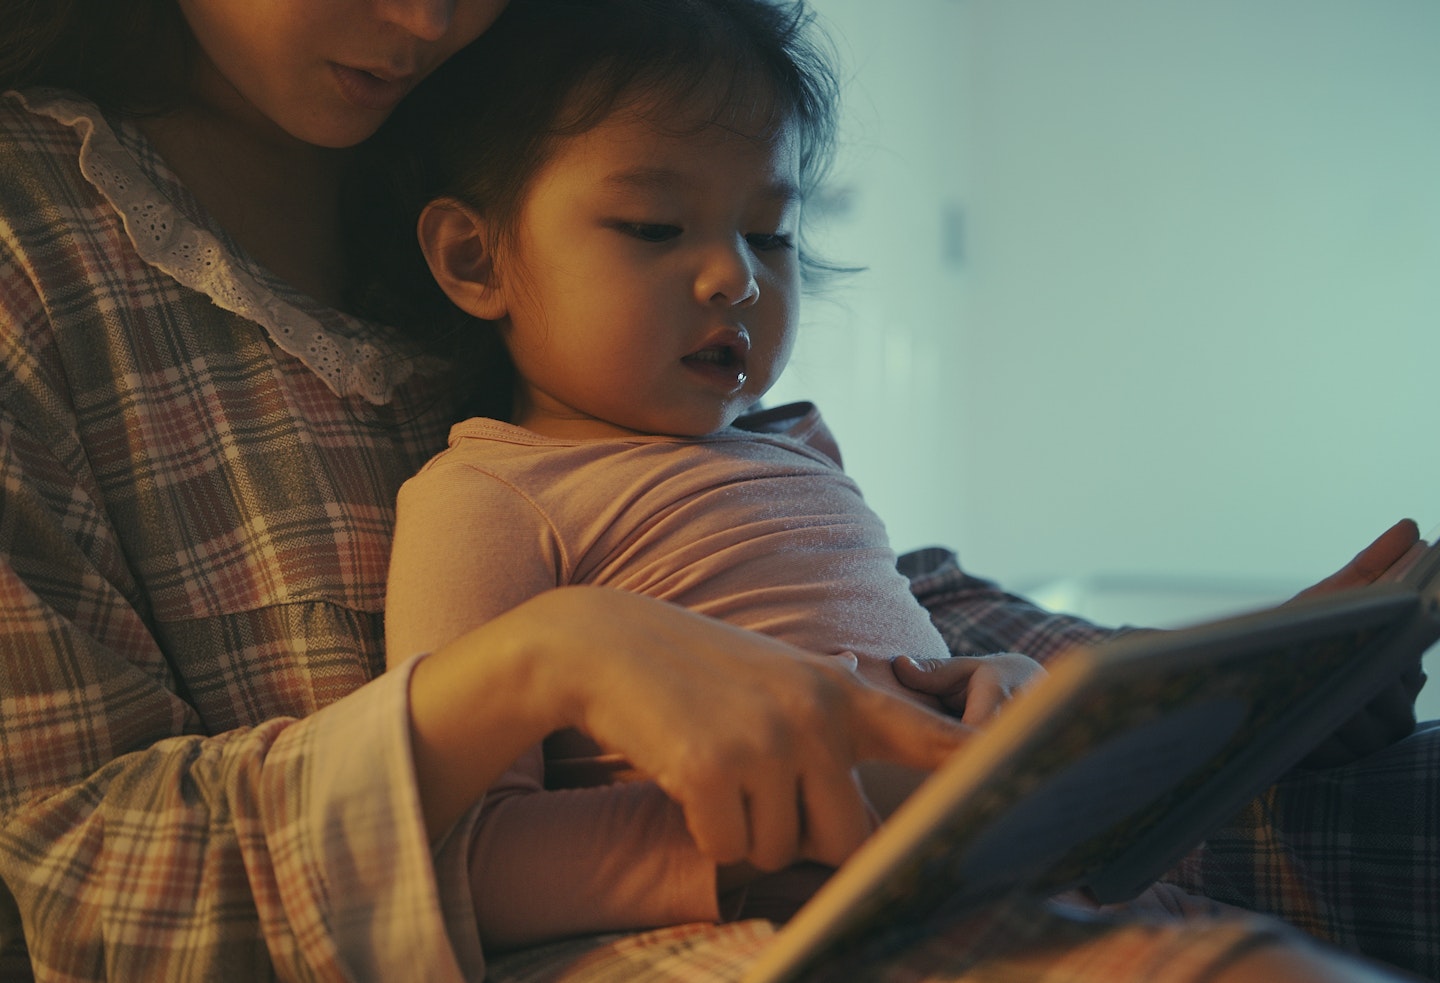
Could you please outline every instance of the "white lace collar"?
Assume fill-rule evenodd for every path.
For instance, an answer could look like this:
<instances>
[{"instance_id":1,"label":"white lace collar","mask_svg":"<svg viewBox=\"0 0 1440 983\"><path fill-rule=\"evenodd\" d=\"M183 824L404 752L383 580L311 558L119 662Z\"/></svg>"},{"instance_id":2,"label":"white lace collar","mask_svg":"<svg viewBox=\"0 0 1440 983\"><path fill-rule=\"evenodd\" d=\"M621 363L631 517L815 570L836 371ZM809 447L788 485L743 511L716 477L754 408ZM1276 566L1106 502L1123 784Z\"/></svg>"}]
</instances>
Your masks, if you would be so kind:
<instances>
[{"instance_id":1,"label":"white lace collar","mask_svg":"<svg viewBox=\"0 0 1440 983\"><path fill-rule=\"evenodd\" d=\"M261 325L279 348L301 361L342 398L357 394L376 406L390 402L394 390L418 370L428 375L442 368L440 360L401 352L392 331L329 308L278 280L236 248L207 216L134 126L122 123L119 135L93 103L63 91L37 89L20 96L27 108L74 129L83 137L78 160L82 174L100 191L121 216L127 234L141 259L185 286L207 295L218 306Z\"/></svg>"}]
</instances>

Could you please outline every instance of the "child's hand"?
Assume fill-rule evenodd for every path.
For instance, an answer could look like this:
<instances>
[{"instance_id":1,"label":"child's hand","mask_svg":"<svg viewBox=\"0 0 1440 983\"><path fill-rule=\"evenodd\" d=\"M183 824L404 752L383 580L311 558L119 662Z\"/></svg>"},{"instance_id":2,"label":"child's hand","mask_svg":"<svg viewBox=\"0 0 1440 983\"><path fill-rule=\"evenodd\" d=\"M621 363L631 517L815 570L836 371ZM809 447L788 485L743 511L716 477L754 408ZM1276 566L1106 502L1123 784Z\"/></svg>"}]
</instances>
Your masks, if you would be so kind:
<instances>
[{"instance_id":1,"label":"child's hand","mask_svg":"<svg viewBox=\"0 0 1440 983\"><path fill-rule=\"evenodd\" d=\"M1022 689L1045 676L1045 670L1032 658L1016 653L1001 653L984 656L958 656L947 659L916 659L901 656L892 663L893 676L911 692L939 701L940 706L953 714L960 714L963 724L976 727L986 723Z\"/></svg>"},{"instance_id":2,"label":"child's hand","mask_svg":"<svg viewBox=\"0 0 1440 983\"><path fill-rule=\"evenodd\" d=\"M854 663L852 670L865 681L870 684L942 713L949 712L949 708L943 700L924 691L906 685L898 679L891 660L872 655L860 655L846 650L831 657Z\"/></svg>"}]
</instances>

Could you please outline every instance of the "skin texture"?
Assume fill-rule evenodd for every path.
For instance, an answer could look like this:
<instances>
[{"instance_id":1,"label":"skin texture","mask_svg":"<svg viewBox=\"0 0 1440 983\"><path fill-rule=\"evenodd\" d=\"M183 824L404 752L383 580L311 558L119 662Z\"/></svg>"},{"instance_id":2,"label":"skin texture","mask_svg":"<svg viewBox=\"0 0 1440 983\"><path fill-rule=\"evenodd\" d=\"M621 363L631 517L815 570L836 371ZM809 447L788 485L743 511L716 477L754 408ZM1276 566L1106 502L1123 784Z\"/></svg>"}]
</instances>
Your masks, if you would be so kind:
<instances>
[{"instance_id":1,"label":"skin texture","mask_svg":"<svg viewBox=\"0 0 1440 983\"><path fill-rule=\"evenodd\" d=\"M1408 670L1304 759L1301 766L1315 768L1332 767L1350 762L1388 745L1411 733L1416 722L1414 703L1427 678L1418 659ZM1374 582L1402 557L1419 538L1418 526L1407 518L1395 524L1336 573L1296 596L1306 597Z\"/></svg>"},{"instance_id":2,"label":"skin texture","mask_svg":"<svg viewBox=\"0 0 1440 983\"><path fill-rule=\"evenodd\" d=\"M426 829L439 836L521 752L554 730L572 726L589 730L603 745L644 767L684 806L698 838L720 858L753 859L770 868L807 856L838 863L870 828L848 768L858 756L893 757L922 768L933 767L966 737L960 726L905 699L866 687L848 668L643 598L572 588L537 598L420 663L411 685L412 750ZM181 0L200 47L199 62L179 110L141 123L167 163L244 249L282 278L324 301L335 297L344 271L339 259L338 186L346 148L370 136L388 114L387 108L348 103L330 65L426 73L482 31L504 7L503 0Z\"/></svg>"},{"instance_id":3,"label":"skin texture","mask_svg":"<svg viewBox=\"0 0 1440 983\"><path fill-rule=\"evenodd\" d=\"M799 274L794 240L799 211L798 160L785 130L766 140L709 124L703 103L695 113L656 125L630 105L583 134L561 140L530 183L514 230L496 228L476 209L450 198L431 204L418 224L421 244L436 280L464 311L496 323L520 373L515 422L539 433L570 438L637 433L700 435L725 427L768 389L788 359L798 316ZM705 665L707 643L697 639L676 643L681 658L697 656L696 664L655 666L666 682L644 704L666 707L680 679L698 673L674 711L681 716L736 700L723 716L759 741L751 748L715 745L713 733L688 746L681 730L653 734L667 755L683 747L679 759L631 762L684 806L696 844L720 864L720 890L802 858L832 865L854 848L873 826L868 811L855 809L853 765L861 759L835 724L850 712L841 706L819 713L824 722L782 739L781 732L839 695L805 695L778 719L765 704L794 699L789 668L762 670L734 689L748 674L744 666ZM634 724L628 688L655 689L654 677L615 688L616 700L596 702L580 729L593 736ZM879 672L849 657L819 660L832 682L876 682ZM891 696L913 700L885 671ZM721 361L695 357L696 352L725 353ZM791 756L808 745L820 757Z\"/></svg>"},{"instance_id":4,"label":"skin texture","mask_svg":"<svg viewBox=\"0 0 1440 983\"><path fill-rule=\"evenodd\" d=\"M340 148L353 146L372 134L400 101L418 82L490 25L506 4L503 0L178 0L204 55L197 89L202 100L260 131L277 130L294 139L319 147ZM375 74L383 84L369 86L362 102L346 86L345 75L354 69Z\"/></svg>"},{"instance_id":5,"label":"skin texture","mask_svg":"<svg viewBox=\"0 0 1440 983\"><path fill-rule=\"evenodd\" d=\"M882 759L926 771L936 767L967 738L967 728L899 696L864 683L847 659L816 656L638 595L595 587L566 587L538 596L450 644L415 667L411 688L414 746L426 817L432 835L441 834L523 749L565 726L585 731L606 751L623 754L683 807L688 825L701 849L721 864L744 862L768 871L802 858L834 866L850 854L872 828L850 769L859 760Z\"/></svg>"},{"instance_id":6,"label":"skin texture","mask_svg":"<svg viewBox=\"0 0 1440 983\"><path fill-rule=\"evenodd\" d=\"M411 680L412 749L426 828L438 837L525 747L560 727L578 727L655 778L683 806L697 840L720 862L746 861L767 870L801 858L838 864L870 829L849 768L859 759L880 758L922 769L934 768L964 742L967 731L958 723L863 682L842 659L820 659L649 599L592 588L565 588L534 599L420 662ZM201 57L182 109L144 124L162 157L239 243L280 277L324 300L339 294L337 180L344 150L371 135L388 113L381 81L358 100L333 66L372 71L405 88L486 27L504 4L498 0L181 0L181 7L201 46ZM918 690L949 692L954 683L917 670L900 678ZM1281 966L1264 965L1246 978L1282 980ZM1263 961L1284 960L1287 954L1266 952ZM1307 969L1299 978L1328 978Z\"/></svg>"},{"instance_id":7,"label":"skin texture","mask_svg":"<svg viewBox=\"0 0 1440 983\"><path fill-rule=\"evenodd\" d=\"M794 242L799 217L798 162L791 138L765 140L704 123L704 116L668 122L663 131L635 112L622 111L583 134L562 140L539 174L531 181L514 236L492 227L481 213L446 199L429 207L420 223L421 242L438 283L463 310L496 323L521 377L514 422L533 431L559 438L641 433L697 436L727 426L769 389L789 359L798 315L799 271Z\"/></svg>"},{"instance_id":8,"label":"skin texture","mask_svg":"<svg viewBox=\"0 0 1440 983\"><path fill-rule=\"evenodd\" d=\"M173 112L143 119L140 124L163 157L201 203L250 255L284 280L331 306L340 307L346 276L340 239L339 188L347 150L373 134L397 103L418 81L489 26L506 4L503 0L226 0L178 0L199 47L188 89ZM389 83L371 79L362 105L341 78L355 82L357 69L382 73Z\"/></svg>"}]
</instances>

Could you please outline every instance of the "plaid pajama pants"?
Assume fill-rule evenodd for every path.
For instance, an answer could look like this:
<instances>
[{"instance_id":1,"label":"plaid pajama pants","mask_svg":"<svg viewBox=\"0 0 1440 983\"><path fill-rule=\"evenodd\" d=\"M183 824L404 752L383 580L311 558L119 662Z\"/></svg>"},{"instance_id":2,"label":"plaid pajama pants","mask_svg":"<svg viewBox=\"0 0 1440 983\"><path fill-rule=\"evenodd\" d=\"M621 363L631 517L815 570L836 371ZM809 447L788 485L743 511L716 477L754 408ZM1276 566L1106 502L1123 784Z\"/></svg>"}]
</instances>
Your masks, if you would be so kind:
<instances>
[{"instance_id":1,"label":"plaid pajama pants","mask_svg":"<svg viewBox=\"0 0 1440 983\"><path fill-rule=\"evenodd\" d=\"M1319 771L1294 773L1253 803L1231 824L1214 835L1167 879L1187 890L1252 910L1271 913L1321 939L1435 980L1440 978L1440 778L1440 721L1422 724L1410 737L1347 766Z\"/></svg>"}]
</instances>

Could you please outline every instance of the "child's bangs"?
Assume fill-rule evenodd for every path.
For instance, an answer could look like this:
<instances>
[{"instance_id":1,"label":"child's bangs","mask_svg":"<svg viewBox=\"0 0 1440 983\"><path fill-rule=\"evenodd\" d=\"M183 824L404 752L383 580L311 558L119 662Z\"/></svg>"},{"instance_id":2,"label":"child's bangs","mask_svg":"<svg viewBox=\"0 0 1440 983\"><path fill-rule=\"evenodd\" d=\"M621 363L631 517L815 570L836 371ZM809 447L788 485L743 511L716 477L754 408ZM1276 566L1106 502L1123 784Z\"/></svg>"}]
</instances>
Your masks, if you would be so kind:
<instances>
[{"instance_id":1,"label":"child's bangs","mask_svg":"<svg viewBox=\"0 0 1440 983\"><path fill-rule=\"evenodd\" d=\"M733 12L727 17L716 7L687 0L660 0L669 6L664 13L641 17L611 19L600 29L610 35L606 44L592 49L600 57L582 70L580 84L572 88L571 112L564 125L569 132L583 132L619 109L637 111L649 122L718 125L757 135L771 135L792 117L797 93L784 91L796 81L779 78L779 64L786 62L783 46L794 26L764 29ZM783 20L780 8L761 5L748 12ZM781 50L764 50L779 41Z\"/></svg>"},{"instance_id":2,"label":"child's bangs","mask_svg":"<svg viewBox=\"0 0 1440 983\"><path fill-rule=\"evenodd\" d=\"M680 63L604 66L578 88L556 130L557 137L583 133L616 113L632 115L663 133L685 137L715 126L764 143L774 139L798 118L794 100L787 98L756 68L716 57L708 64Z\"/></svg>"}]
</instances>

